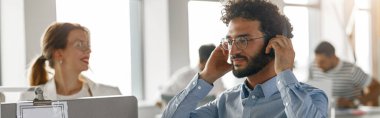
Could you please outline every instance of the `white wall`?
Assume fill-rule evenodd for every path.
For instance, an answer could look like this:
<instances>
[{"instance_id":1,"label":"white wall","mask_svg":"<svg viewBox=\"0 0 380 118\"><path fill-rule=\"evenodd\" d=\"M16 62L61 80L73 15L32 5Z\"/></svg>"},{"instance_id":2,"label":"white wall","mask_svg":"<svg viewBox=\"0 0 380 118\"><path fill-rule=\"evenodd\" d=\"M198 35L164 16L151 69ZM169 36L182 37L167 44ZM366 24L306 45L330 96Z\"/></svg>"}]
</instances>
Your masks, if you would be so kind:
<instances>
[{"instance_id":1,"label":"white wall","mask_svg":"<svg viewBox=\"0 0 380 118\"><path fill-rule=\"evenodd\" d=\"M322 40L326 40L333 44L336 50L336 52L337 56L344 60L351 62L354 62L352 48L348 42L347 36L346 38L345 35L345 31L347 20L344 10L344 5L345 0L321 0L321 36Z\"/></svg>"},{"instance_id":2,"label":"white wall","mask_svg":"<svg viewBox=\"0 0 380 118\"><path fill-rule=\"evenodd\" d=\"M40 54L40 38L46 26L48 26L51 22L55 20L55 1L37 0L1 0L1 26L1 65L2 71L1 73L2 85L9 86L28 86L27 73L28 64L35 56ZM6 93L6 102L13 102L18 100L18 93Z\"/></svg>"},{"instance_id":3,"label":"white wall","mask_svg":"<svg viewBox=\"0 0 380 118\"><path fill-rule=\"evenodd\" d=\"M169 38L170 42L169 46L170 56L170 74L172 74L181 67L190 65L189 50L189 36L188 15L188 1L190 0L169 0L169 4L168 8L169 12Z\"/></svg>"},{"instance_id":4,"label":"white wall","mask_svg":"<svg viewBox=\"0 0 380 118\"><path fill-rule=\"evenodd\" d=\"M131 49L131 63L131 69L132 95L136 96L138 100L139 99L142 99L144 95L144 91L143 80L144 76L143 75L143 50L142 29L142 23L143 23L142 19L143 13L142 6L142 1L140 0L130 0L130 23L131 31L130 29Z\"/></svg>"},{"instance_id":5,"label":"white wall","mask_svg":"<svg viewBox=\"0 0 380 118\"><path fill-rule=\"evenodd\" d=\"M1 0L0 8L1 14L1 55L1 73L2 85L13 86L25 86L27 83L25 76L26 71L25 70L26 66L25 55L25 37L24 33L25 29L24 22L24 0ZM16 101L18 97L18 93L5 93L6 98L5 99L6 102L11 102Z\"/></svg>"},{"instance_id":6,"label":"white wall","mask_svg":"<svg viewBox=\"0 0 380 118\"><path fill-rule=\"evenodd\" d=\"M143 29L144 51L144 79L145 97L149 101L153 100L158 99L160 94L158 90L159 86L167 80L173 72L182 67L190 64L189 53L189 40L188 23L188 0L143 0L144 12L144 25Z\"/></svg>"},{"instance_id":7,"label":"white wall","mask_svg":"<svg viewBox=\"0 0 380 118\"><path fill-rule=\"evenodd\" d=\"M35 56L40 55L40 38L46 27L54 21L55 21L55 1L37 0L29 1L31 0L2 0L1 9L2 14L1 25L2 33L1 38L2 42L2 75L3 85L12 86L28 86L28 81L26 78L26 71L28 67L27 64L32 61Z\"/></svg>"},{"instance_id":8,"label":"white wall","mask_svg":"<svg viewBox=\"0 0 380 118\"><path fill-rule=\"evenodd\" d=\"M27 45L25 45L26 47L26 62L28 63L33 60L36 56L40 56L41 53L40 48L41 37L43 34L45 30L52 22L56 21L56 4L55 0L24 0L25 2L25 11L24 9L25 15L25 40Z\"/></svg>"},{"instance_id":9,"label":"white wall","mask_svg":"<svg viewBox=\"0 0 380 118\"><path fill-rule=\"evenodd\" d=\"M143 27L143 31L144 59L144 80L145 98L148 100L154 100L159 98L158 86L163 83L166 78L169 78L170 72L170 64L169 37L168 6L168 0L143 0L144 7L143 12L144 13L143 18L144 18L143 23L144 23Z\"/></svg>"},{"instance_id":10,"label":"white wall","mask_svg":"<svg viewBox=\"0 0 380 118\"><path fill-rule=\"evenodd\" d=\"M25 42L25 37L24 32L25 34L24 9L24 0L1 0L1 27L2 31L1 40L1 55L2 77L1 75L3 85L12 86L24 86L28 84L25 78L26 73Z\"/></svg>"}]
</instances>

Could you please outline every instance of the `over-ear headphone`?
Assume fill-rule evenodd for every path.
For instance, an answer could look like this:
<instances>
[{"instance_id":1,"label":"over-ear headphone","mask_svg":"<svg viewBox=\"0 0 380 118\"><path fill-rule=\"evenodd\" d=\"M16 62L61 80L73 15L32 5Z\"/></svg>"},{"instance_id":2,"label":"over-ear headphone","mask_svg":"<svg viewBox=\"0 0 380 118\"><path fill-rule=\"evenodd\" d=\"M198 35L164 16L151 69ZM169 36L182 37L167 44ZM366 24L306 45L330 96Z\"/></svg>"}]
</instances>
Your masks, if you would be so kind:
<instances>
[{"instance_id":1,"label":"over-ear headphone","mask_svg":"<svg viewBox=\"0 0 380 118\"><path fill-rule=\"evenodd\" d=\"M265 33L265 37L264 35L265 39L266 43L267 43L265 47L268 46L270 39L272 39L272 38L276 36L274 35L273 35L270 33ZM288 37L288 32L285 26L283 28L282 35L286 37ZM271 50L270 48L270 53L268 55L273 58L275 57L275 53L273 47Z\"/></svg>"},{"instance_id":2,"label":"over-ear headphone","mask_svg":"<svg viewBox=\"0 0 380 118\"><path fill-rule=\"evenodd\" d=\"M266 44L264 48L265 50L268 45L270 40L271 39L275 36L272 36L267 33L266 33L264 37L265 42ZM272 58L276 57L275 56L275 53L273 48L271 48L270 51L271 52L266 55L268 55Z\"/></svg>"}]
</instances>

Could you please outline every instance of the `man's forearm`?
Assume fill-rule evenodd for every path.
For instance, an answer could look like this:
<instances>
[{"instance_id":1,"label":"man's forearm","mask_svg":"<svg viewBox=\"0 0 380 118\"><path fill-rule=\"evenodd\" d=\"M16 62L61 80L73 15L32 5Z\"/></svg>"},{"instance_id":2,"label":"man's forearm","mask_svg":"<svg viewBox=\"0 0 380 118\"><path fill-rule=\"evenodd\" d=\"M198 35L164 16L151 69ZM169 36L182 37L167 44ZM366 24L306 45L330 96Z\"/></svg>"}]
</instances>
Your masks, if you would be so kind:
<instances>
[{"instance_id":1,"label":"man's forearm","mask_svg":"<svg viewBox=\"0 0 380 118\"><path fill-rule=\"evenodd\" d=\"M162 116L164 118L187 118L189 117L191 112L194 111L197 106L198 102L202 100L209 92L212 88L213 86L201 79L200 80L198 75L196 75L190 82L186 88L180 93L175 96L169 103Z\"/></svg>"}]
</instances>

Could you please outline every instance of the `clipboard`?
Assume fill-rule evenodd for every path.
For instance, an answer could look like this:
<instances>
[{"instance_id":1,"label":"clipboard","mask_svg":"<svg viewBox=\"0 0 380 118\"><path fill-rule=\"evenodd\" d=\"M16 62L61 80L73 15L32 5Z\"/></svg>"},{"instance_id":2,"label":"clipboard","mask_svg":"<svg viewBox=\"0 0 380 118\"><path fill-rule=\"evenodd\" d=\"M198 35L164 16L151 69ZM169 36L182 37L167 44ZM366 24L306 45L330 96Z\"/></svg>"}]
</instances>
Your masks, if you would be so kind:
<instances>
[{"instance_id":1,"label":"clipboard","mask_svg":"<svg viewBox=\"0 0 380 118\"><path fill-rule=\"evenodd\" d=\"M132 96L103 96L99 97L92 97L84 98L69 100L58 100L60 101L52 100L53 101L48 100L38 99L38 96L33 102L29 101L29 103L33 103L33 106L45 106L52 105L56 102L62 102L60 103L66 102L68 107L67 111L69 118L138 118L138 112L137 101L136 97ZM1 103L1 118L17 118L17 103Z\"/></svg>"},{"instance_id":2,"label":"clipboard","mask_svg":"<svg viewBox=\"0 0 380 118\"><path fill-rule=\"evenodd\" d=\"M41 104L36 105L33 100L33 102L25 102L17 103L17 118L68 118L68 106L66 101L60 102L61 101L51 102L50 100L50 103L44 101L45 105Z\"/></svg>"},{"instance_id":3,"label":"clipboard","mask_svg":"<svg viewBox=\"0 0 380 118\"><path fill-rule=\"evenodd\" d=\"M36 97L35 95L35 99L31 102L18 102L17 105L17 112L16 114L17 118L68 118L68 106L66 101L61 102L59 101L52 102L51 100L44 100L42 88L38 87L34 90Z\"/></svg>"}]
</instances>

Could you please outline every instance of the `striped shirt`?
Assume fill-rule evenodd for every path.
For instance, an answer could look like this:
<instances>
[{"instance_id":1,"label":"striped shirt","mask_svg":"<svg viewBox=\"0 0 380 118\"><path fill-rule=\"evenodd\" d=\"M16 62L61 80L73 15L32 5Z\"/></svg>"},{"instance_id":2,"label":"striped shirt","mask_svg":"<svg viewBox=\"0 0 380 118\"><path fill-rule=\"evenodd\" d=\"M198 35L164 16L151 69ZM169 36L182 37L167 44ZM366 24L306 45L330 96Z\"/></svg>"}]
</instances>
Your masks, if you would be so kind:
<instances>
[{"instance_id":1,"label":"striped shirt","mask_svg":"<svg viewBox=\"0 0 380 118\"><path fill-rule=\"evenodd\" d=\"M335 97L339 97L352 98L356 96L360 96L361 95L361 91L370 84L371 80L370 76L367 74L361 69L355 65L354 64L343 61L340 60L337 66L334 68L326 72L323 72L320 68L319 69L315 63L310 67L310 79L328 79L332 80L333 85L332 86L332 96Z\"/></svg>"}]
</instances>

